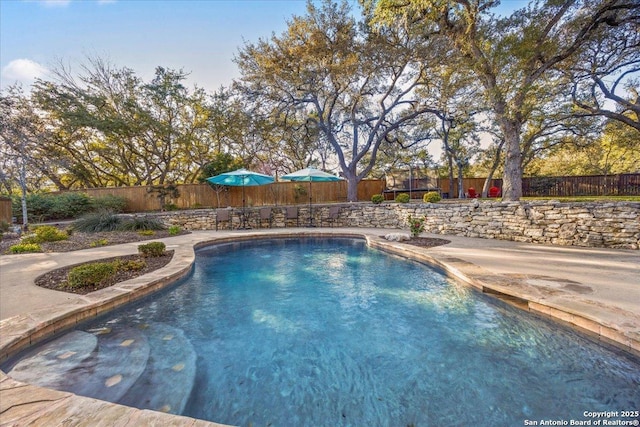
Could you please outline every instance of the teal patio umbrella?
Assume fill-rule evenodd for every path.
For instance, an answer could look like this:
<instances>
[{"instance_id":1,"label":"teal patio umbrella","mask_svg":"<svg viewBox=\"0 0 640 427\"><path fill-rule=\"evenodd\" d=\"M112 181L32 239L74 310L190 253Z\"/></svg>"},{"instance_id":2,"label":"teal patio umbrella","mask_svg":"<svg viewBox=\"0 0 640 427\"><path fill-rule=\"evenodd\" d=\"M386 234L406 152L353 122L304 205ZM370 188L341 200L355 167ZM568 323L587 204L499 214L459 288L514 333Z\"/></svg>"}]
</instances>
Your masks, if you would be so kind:
<instances>
[{"instance_id":1,"label":"teal patio umbrella","mask_svg":"<svg viewBox=\"0 0 640 427\"><path fill-rule=\"evenodd\" d=\"M255 172L243 168L233 171L220 174L206 179L206 181L214 184L228 186L242 186L242 228L246 228L245 203L245 197L244 186L258 186L275 182L273 177Z\"/></svg>"},{"instance_id":2,"label":"teal patio umbrella","mask_svg":"<svg viewBox=\"0 0 640 427\"><path fill-rule=\"evenodd\" d=\"M281 178L285 180L305 182L309 182L309 227L313 227L312 208L312 197L311 186L312 182L329 182L342 180L342 178L336 176L314 168L308 167L289 174L283 175Z\"/></svg>"}]
</instances>

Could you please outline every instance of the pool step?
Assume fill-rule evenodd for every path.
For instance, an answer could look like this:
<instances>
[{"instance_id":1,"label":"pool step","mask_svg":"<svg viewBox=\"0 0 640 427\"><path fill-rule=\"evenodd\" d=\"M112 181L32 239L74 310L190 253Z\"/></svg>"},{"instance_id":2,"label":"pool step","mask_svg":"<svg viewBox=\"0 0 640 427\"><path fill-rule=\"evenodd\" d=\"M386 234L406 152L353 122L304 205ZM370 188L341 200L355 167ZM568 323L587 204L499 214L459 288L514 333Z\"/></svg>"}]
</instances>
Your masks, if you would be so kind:
<instances>
[{"instance_id":1,"label":"pool step","mask_svg":"<svg viewBox=\"0 0 640 427\"><path fill-rule=\"evenodd\" d=\"M160 323L155 322L131 327L102 328L85 332L73 331L34 350L15 364L8 374L16 380L143 409L149 409L177 414L182 413L194 386L196 370L196 355L192 345L182 330Z\"/></svg>"},{"instance_id":2,"label":"pool step","mask_svg":"<svg viewBox=\"0 0 640 427\"><path fill-rule=\"evenodd\" d=\"M191 343L185 336L183 331L162 323L149 323L141 326L150 346L150 353L146 368L138 380L118 402L122 404L143 409L148 409L177 414L181 414L188 400L194 385L196 370L196 355Z\"/></svg>"},{"instance_id":3,"label":"pool step","mask_svg":"<svg viewBox=\"0 0 640 427\"><path fill-rule=\"evenodd\" d=\"M69 373L80 366L84 361L92 356L97 347L98 340L94 334L80 331L73 331L65 335L49 342L27 353L8 373L12 377L17 380L49 388L67 391L69 385L67 379Z\"/></svg>"}]
</instances>

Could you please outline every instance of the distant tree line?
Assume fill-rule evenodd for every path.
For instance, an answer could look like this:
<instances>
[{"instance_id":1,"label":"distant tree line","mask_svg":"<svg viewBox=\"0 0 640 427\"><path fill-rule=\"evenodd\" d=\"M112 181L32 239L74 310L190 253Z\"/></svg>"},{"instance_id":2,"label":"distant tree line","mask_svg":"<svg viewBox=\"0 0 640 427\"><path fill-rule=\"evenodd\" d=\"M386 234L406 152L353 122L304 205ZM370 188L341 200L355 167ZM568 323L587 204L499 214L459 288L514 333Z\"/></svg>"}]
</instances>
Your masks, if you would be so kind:
<instances>
[{"instance_id":1,"label":"distant tree line","mask_svg":"<svg viewBox=\"0 0 640 427\"><path fill-rule=\"evenodd\" d=\"M364 0L354 9L348 2L309 2L305 15L292 17L285 32L240 46L236 59L241 75L234 84L211 93L185 84L187 72L158 67L151 81L144 81L132 69L117 67L100 58L88 58L77 73L60 63L49 80L38 80L28 94L19 86L10 86L0 95L0 189L7 194L94 187L148 185L169 188L174 184L201 182L207 177L243 166L277 176L308 166L337 170L348 180L348 200L357 199L356 184L365 177L382 177L387 170L410 165L435 168L452 179L469 174L503 178L503 198L516 201L522 194L523 175L610 173L640 170L640 109L639 92L640 50L640 4L635 0L537 0L505 17L494 14L496 0ZM432 159L427 152L430 143L442 145L442 159Z\"/></svg>"}]
</instances>

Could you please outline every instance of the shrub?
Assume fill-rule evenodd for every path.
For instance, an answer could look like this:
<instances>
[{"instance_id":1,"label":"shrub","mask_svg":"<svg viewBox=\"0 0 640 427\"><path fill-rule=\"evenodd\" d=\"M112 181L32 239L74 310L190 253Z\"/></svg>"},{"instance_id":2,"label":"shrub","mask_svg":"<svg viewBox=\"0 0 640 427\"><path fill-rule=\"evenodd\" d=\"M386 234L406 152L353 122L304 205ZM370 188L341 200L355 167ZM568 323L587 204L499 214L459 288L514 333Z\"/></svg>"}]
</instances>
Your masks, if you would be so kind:
<instances>
[{"instance_id":1,"label":"shrub","mask_svg":"<svg viewBox=\"0 0 640 427\"><path fill-rule=\"evenodd\" d=\"M155 231L153 230L139 230L137 233L142 236L151 236L155 235Z\"/></svg>"},{"instance_id":2,"label":"shrub","mask_svg":"<svg viewBox=\"0 0 640 427\"><path fill-rule=\"evenodd\" d=\"M3 232L7 232L10 230L11 226L9 223L3 220L1 221L0 222L0 232L5 233Z\"/></svg>"},{"instance_id":3,"label":"shrub","mask_svg":"<svg viewBox=\"0 0 640 427\"><path fill-rule=\"evenodd\" d=\"M14 245L9 248L10 253L15 254L24 253L41 252L42 250L39 244L35 243L19 243L21 244Z\"/></svg>"},{"instance_id":4,"label":"shrub","mask_svg":"<svg viewBox=\"0 0 640 427\"><path fill-rule=\"evenodd\" d=\"M90 197L84 193L70 192L50 196L52 204L50 209L46 215L47 219L63 219L76 218L89 212L92 210L92 202Z\"/></svg>"},{"instance_id":5,"label":"shrub","mask_svg":"<svg viewBox=\"0 0 640 427\"><path fill-rule=\"evenodd\" d=\"M122 219L114 213L110 211L97 211L99 212L90 213L83 216L75 221L72 226L76 231L85 232L115 231L122 222Z\"/></svg>"},{"instance_id":6,"label":"shrub","mask_svg":"<svg viewBox=\"0 0 640 427\"><path fill-rule=\"evenodd\" d=\"M401 193L396 196L395 201L399 203L408 203L410 200L410 198L409 194L405 193Z\"/></svg>"},{"instance_id":7,"label":"shrub","mask_svg":"<svg viewBox=\"0 0 640 427\"><path fill-rule=\"evenodd\" d=\"M49 213L53 205L53 201L50 195L38 193L27 194L26 199L28 215L28 220L31 222L36 222L48 219L50 219ZM21 217L22 213L21 200L21 196L12 196L12 215L16 217Z\"/></svg>"},{"instance_id":8,"label":"shrub","mask_svg":"<svg viewBox=\"0 0 640 427\"><path fill-rule=\"evenodd\" d=\"M138 246L138 250L141 255L145 257L159 257L164 255L166 247L163 242L149 242L151 243L143 244Z\"/></svg>"},{"instance_id":9,"label":"shrub","mask_svg":"<svg viewBox=\"0 0 640 427\"><path fill-rule=\"evenodd\" d=\"M377 204L383 203L384 199L383 195L379 194L374 194L371 198L372 203Z\"/></svg>"},{"instance_id":10,"label":"shrub","mask_svg":"<svg viewBox=\"0 0 640 427\"><path fill-rule=\"evenodd\" d=\"M106 195L92 199L91 205L94 211L99 211L108 210L115 213L120 213L124 211L126 207L127 203L127 199L123 197L119 196L111 195Z\"/></svg>"},{"instance_id":11,"label":"shrub","mask_svg":"<svg viewBox=\"0 0 640 427\"><path fill-rule=\"evenodd\" d=\"M413 218L410 216L408 216L408 219L410 231L413 237L418 237L420 233L424 232L425 228L426 216L423 218Z\"/></svg>"},{"instance_id":12,"label":"shrub","mask_svg":"<svg viewBox=\"0 0 640 427\"><path fill-rule=\"evenodd\" d=\"M439 193L434 191L432 191L424 194L423 198L423 202L428 203L436 203L440 201L441 197Z\"/></svg>"},{"instance_id":13,"label":"shrub","mask_svg":"<svg viewBox=\"0 0 640 427\"><path fill-rule=\"evenodd\" d=\"M84 264L71 269L68 274L67 280L70 287L75 288L96 285L116 273L117 270L116 263L110 262L95 262L97 263Z\"/></svg>"},{"instance_id":14,"label":"shrub","mask_svg":"<svg viewBox=\"0 0 640 427\"><path fill-rule=\"evenodd\" d=\"M66 232L59 229L53 226L41 226L34 228L34 238L32 239L32 243L54 242L57 241L66 240L70 237Z\"/></svg>"},{"instance_id":15,"label":"shrub","mask_svg":"<svg viewBox=\"0 0 640 427\"><path fill-rule=\"evenodd\" d=\"M120 261L116 261L118 270L131 271L139 271L143 269L147 266L146 262L143 260L131 260L124 262Z\"/></svg>"},{"instance_id":16,"label":"shrub","mask_svg":"<svg viewBox=\"0 0 640 427\"><path fill-rule=\"evenodd\" d=\"M182 231L180 226L176 225L173 225L169 227L168 230L169 235L174 236L180 234L181 230Z\"/></svg>"},{"instance_id":17,"label":"shrub","mask_svg":"<svg viewBox=\"0 0 640 427\"><path fill-rule=\"evenodd\" d=\"M137 217L123 221L119 226L117 230L126 231L153 230L165 230L164 224L160 221L152 217L148 216L144 216L142 217Z\"/></svg>"},{"instance_id":18,"label":"shrub","mask_svg":"<svg viewBox=\"0 0 640 427\"><path fill-rule=\"evenodd\" d=\"M90 243L90 247L96 247L108 245L108 240L106 239L98 239L100 240L93 241Z\"/></svg>"}]
</instances>

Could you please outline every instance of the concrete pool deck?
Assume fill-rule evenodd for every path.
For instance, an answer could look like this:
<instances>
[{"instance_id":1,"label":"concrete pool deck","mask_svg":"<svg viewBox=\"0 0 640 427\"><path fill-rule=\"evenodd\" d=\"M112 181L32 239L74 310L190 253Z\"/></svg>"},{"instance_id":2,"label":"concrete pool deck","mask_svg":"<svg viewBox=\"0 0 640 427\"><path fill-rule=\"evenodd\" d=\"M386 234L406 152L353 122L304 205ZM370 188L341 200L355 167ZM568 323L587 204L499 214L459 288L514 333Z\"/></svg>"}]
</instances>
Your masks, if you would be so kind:
<instances>
[{"instance_id":1,"label":"concrete pool deck","mask_svg":"<svg viewBox=\"0 0 640 427\"><path fill-rule=\"evenodd\" d=\"M33 284L35 278L47 271L73 264L137 252L138 242L65 253L3 255L0 260L0 362L43 338L132 300L137 296L151 293L187 273L194 258L193 248L199 244L222 240L249 239L263 236L346 235L366 237L371 246L438 266L451 277L533 313L550 317L578 328L594 338L614 345L636 355L640 355L640 251L552 246L444 235L422 235L449 240L448 244L427 249L383 240L383 235L400 231L385 229L337 228L296 228L241 231L195 231L190 234L162 239L168 248L175 251L173 261L164 268L105 290L82 296L40 288ZM218 424L146 410L136 409L17 382L0 371L0 425L44 424L49 425L185 425L202 426Z\"/></svg>"}]
</instances>

